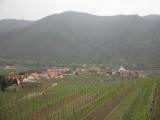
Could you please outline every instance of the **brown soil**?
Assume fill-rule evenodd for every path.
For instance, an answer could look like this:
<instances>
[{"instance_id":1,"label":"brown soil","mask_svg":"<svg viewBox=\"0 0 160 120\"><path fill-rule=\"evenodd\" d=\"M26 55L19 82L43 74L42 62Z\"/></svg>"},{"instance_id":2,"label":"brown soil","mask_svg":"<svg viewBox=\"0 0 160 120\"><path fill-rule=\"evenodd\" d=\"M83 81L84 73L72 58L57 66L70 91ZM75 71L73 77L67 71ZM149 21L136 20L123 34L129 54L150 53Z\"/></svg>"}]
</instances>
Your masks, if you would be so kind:
<instances>
[{"instance_id":1,"label":"brown soil","mask_svg":"<svg viewBox=\"0 0 160 120\"><path fill-rule=\"evenodd\" d=\"M104 105L100 107L91 113L85 118L83 119L86 120L103 120L107 118L107 114L108 116L110 112L119 104L120 104L121 100L122 102L124 98L129 94L129 90L126 90L120 93L120 94L113 97L113 100L112 98L109 102L108 100L105 104L102 104Z\"/></svg>"},{"instance_id":2,"label":"brown soil","mask_svg":"<svg viewBox=\"0 0 160 120\"><path fill-rule=\"evenodd\" d=\"M157 119L158 120L160 120L160 82L158 85L157 83L156 93L155 104L155 108Z\"/></svg>"}]
</instances>

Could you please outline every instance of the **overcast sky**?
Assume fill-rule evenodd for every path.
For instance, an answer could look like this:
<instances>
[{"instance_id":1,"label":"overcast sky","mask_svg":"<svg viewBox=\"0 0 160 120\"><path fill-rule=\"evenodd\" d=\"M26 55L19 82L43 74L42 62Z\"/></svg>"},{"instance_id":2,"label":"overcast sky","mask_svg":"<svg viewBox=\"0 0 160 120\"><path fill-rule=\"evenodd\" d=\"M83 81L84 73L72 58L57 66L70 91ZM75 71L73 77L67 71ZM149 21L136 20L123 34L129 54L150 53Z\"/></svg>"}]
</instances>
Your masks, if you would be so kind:
<instances>
[{"instance_id":1,"label":"overcast sky","mask_svg":"<svg viewBox=\"0 0 160 120\"><path fill-rule=\"evenodd\" d=\"M153 14L160 14L160 0L0 0L0 19L12 18L16 19L35 20L36 20L51 14L58 13L66 11L76 11L85 12L97 15L102 15L104 16L122 14L136 14L144 16L144 15Z\"/></svg>"}]
</instances>

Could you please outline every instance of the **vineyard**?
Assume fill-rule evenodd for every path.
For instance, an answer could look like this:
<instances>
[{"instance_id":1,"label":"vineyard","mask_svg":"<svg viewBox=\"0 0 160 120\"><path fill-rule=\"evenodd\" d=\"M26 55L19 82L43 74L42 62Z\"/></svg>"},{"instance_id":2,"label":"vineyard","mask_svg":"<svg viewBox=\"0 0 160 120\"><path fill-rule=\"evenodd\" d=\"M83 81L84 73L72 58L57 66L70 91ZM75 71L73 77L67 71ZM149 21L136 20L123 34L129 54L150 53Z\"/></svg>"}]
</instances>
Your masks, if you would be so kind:
<instances>
[{"instance_id":1,"label":"vineyard","mask_svg":"<svg viewBox=\"0 0 160 120\"><path fill-rule=\"evenodd\" d=\"M74 76L68 76L64 78L55 79L49 80L43 80L41 83L32 85L24 86L17 92L13 91L0 92L0 120L160 120L160 84L158 76L154 76L146 78L140 78L125 80L108 80L104 77L93 75L76 75Z\"/></svg>"}]
</instances>

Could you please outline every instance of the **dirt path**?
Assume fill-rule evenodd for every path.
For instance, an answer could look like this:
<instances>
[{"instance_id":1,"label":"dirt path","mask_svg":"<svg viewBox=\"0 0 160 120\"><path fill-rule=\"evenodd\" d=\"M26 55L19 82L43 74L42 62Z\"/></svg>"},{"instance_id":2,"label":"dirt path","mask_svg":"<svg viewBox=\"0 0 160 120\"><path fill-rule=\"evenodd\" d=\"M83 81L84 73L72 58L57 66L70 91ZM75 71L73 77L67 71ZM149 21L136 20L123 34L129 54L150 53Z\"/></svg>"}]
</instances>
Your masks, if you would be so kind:
<instances>
[{"instance_id":1,"label":"dirt path","mask_svg":"<svg viewBox=\"0 0 160 120\"><path fill-rule=\"evenodd\" d=\"M124 98L130 93L129 90L126 90L120 93L120 94L113 97L113 99L112 99L104 104L104 105L97 109L91 113L85 118L83 119L86 120L102 120L106 119L108 114L119 104L120 104L121 100L122 102Z\"/></svg>"}]
</instances>

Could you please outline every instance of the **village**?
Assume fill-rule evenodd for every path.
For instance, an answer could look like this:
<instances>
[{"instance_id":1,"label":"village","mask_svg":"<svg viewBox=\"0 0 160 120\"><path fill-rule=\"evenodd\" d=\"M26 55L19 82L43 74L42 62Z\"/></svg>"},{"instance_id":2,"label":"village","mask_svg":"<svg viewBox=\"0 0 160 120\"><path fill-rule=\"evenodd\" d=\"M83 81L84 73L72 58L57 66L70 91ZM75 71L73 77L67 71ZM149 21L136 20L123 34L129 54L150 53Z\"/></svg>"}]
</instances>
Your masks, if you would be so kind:
<instances>
[{"instance_id":1,"label":"village","mask_svg":"<svg viewBox=\"0 0 160 120\"><path fill-rule=\"evenodd\" d=\"M99 75L100 76L104 76L107 80L120 79L124 79L135 78L139 77L140 78L145 78L148 74L149 76L150 72L142 70L131 70L126 68L122 66L119 67L119 69L108 70L100 68L101 67L86 67L82 66L84 67L77 67L73 69L68 67L54 67L44 68L33 70L28 71L24 72L20 72L15 74L10 74L9 72L6 76L5 74L5 81L7 81L15 83L18 85L19 85L22 83L31 83L38 82L41 80L52 79L63 78L66 76L89 74ZM14 65L8 65L3 69L13 71L11 70L16 70L16 66Z\"/></svg>"}]
</instances>

